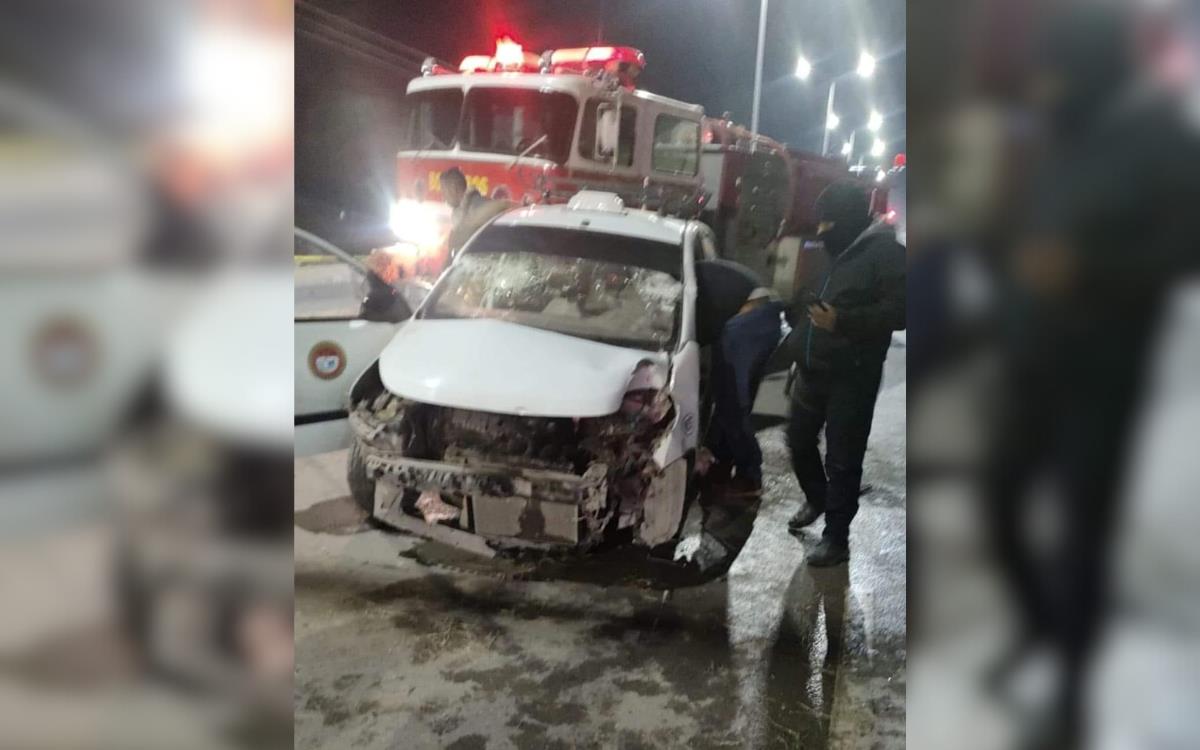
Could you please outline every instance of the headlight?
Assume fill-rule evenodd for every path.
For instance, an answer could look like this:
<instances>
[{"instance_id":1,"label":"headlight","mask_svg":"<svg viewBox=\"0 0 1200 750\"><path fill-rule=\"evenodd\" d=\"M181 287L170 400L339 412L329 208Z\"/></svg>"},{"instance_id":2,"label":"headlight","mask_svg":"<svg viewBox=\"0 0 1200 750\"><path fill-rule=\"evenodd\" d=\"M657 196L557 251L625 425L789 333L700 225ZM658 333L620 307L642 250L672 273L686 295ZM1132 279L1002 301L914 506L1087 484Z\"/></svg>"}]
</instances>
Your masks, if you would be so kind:
<instances>
[{"instance_id":1,"label":"headlight","mask_svg":"<svg viewBox=\"0 0 1200 750\"><path fill-rule=\"evenodd\" d=\"M403 199L394 204L390 212L389 225L398 240L413 243L423 248L436 245L440 242L449 223L449 207L444 204Z\"/></svg>"}]
</instances>

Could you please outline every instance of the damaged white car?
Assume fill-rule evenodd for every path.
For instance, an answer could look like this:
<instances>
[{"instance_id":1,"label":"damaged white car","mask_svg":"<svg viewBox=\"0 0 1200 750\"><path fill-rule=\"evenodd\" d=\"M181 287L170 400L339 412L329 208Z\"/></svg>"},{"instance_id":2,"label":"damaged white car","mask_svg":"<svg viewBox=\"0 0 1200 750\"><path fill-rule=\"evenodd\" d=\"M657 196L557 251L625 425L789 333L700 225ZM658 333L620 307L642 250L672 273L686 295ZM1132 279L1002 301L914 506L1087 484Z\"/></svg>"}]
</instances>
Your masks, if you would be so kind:
<instances>
[{"instance_id":1,"label":"damaged white car","mask_svg":"<svg viewBox=\"0 0 1200 750\"><path fill-rule=\"evenodd\" d=\"M616 195L584 191L567 205L522 207L500 216L474 236L411 320L406 322L351 391L350 418L355 437L349 464L349 483L356 501L382 523L487 553L507 547L592 550L602 545L656 546L675 539L684 520L689 482L702 431L700 350L695 340L695 258L713 255L713 235L705 225L625 208Z\"/></svg>"}]
</instances>

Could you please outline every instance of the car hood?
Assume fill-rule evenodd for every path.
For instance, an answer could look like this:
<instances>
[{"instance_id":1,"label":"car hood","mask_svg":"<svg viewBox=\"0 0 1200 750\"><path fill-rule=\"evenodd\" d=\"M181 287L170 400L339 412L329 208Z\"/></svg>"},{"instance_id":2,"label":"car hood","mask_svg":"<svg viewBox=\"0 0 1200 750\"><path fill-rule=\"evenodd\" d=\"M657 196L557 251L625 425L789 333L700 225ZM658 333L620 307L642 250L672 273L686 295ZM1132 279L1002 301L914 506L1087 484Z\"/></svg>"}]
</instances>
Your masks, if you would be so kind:
<instances>
[{"instance_id":1,"label":"car hood","mask_svg":"<svg viewBox=\"0 0 1200 750\"><path fill-rule=\"evenodd\" d=\"M655 363L659 381L665 382L669 361L666 354L614 346L498 320L413 320L404 324L380 355L380 373L383 384L392 393L411 400L464 409L529 416L564 417L591 417L612 414L618 410L636 367L645 359Z\"/></svg>"}]
</instances>

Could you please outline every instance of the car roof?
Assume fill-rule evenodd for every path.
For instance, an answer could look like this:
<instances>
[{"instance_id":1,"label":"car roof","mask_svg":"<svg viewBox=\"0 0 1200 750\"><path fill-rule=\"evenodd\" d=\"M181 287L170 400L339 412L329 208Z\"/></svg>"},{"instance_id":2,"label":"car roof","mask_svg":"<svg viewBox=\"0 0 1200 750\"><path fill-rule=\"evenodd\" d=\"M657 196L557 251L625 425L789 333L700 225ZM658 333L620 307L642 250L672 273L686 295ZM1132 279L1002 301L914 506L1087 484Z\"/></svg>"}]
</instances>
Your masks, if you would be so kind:
<instances>
[{"instance_id":1,"label":"car roof","mask_svg":"<svg viewBox=\"0 0 1200 750\"><path fill-rule=\"evenodd\" d=\"M576 205L555 204L551 205L535 205L519 208L499 216L493 223L502 226L538 226L575 229L634 237L681 245L688 221L660 215L654 212L631 208L587 207Z\"/></svg>"}]
</instances>

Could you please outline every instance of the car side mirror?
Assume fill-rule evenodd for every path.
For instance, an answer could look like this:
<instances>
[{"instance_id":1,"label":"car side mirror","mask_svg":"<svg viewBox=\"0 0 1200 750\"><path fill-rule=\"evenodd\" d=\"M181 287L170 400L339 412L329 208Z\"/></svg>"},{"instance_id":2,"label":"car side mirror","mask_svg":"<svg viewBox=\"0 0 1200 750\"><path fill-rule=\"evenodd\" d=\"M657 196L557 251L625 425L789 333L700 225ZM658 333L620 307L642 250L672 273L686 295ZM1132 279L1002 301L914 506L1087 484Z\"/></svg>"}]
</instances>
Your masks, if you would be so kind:
<instances>
[{"instance_id":1,"label":"car side mirror","mask_svg":"<svg viewBox=\"0 0 1200 750\"><path fill-rule=\"evenodd\" d=\"M617 108L610 104L598 104L597 111L595 142L595 151L594 155L597 160L603 161L611 159L615 155L619 138L619 120Z\"/></svg>"}]
</instances>

